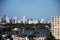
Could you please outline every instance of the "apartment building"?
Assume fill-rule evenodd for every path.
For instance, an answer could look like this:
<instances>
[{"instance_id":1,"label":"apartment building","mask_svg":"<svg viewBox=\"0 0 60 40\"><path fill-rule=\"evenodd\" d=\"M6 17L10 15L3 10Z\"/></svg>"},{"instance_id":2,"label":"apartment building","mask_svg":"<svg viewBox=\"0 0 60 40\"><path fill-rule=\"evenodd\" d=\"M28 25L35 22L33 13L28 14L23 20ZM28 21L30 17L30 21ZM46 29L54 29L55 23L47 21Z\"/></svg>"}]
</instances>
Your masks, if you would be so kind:
<instances>
[{"instance_id":1,"label":"apartment building","mask_svg":"<svg viewBox=\"0 0 60 40\"><path fill-rule=\"evenodd\" d=\"M51 19L51 31L53 35L55 38L60 40L60 16L52 16Z\"/></svg>"}]
</instances>

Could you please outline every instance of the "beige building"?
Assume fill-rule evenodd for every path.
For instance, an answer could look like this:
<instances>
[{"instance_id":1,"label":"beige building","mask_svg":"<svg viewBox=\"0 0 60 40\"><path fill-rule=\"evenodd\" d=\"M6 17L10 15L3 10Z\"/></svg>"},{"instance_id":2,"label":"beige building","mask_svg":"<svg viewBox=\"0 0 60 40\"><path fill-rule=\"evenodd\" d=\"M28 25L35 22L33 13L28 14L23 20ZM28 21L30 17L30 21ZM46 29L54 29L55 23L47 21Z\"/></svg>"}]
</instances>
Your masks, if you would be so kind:
<instances>
[{"instance_id":1,"label":"beige building","mask_svg":"<svg viewBox=\"0 0 60 40\"><path fill-rule=\"evenodd\" d=\"M36 40L45 40L47 38L45 37L36 37L32 39Z\"/></svg>"},{"instance_id":2,"label":"beige building","mask_svg":"<svg viewBox=\"0 0 60 40\"><path fill-rule=\"evenodd\" d=\"M26 37L14 37L13 40L30 40Z\"/></svg>"},{"instance_id":3,"label":"beige building","mask_svg":"<svg viewBox=\"0 0 60 40\"><path fill-rule=\"evenodd\" d=\"M10 23L10 19L7 15L5 19L6 21L6 23Z\"/></svg>"},{"instance_id":4,"label":"beige building","mask_svg":"<svg viewBox=\"0 0 60 40\"><path fill-rule=\"evenodd\" d=\"M29 38L27 37L17 37L17 35L12 35L13 39L14 40L29 40ZM34 40L45 40L47 38L45 37L33 37Z\"/></svg>"},{"instance_id":5,"label":"beige building","mask_svg":"<svg viewBox=\"0 0 60 40\"><path fill-rule=\"evenodd\" d=\"M30 20L29 19L28 24L33 24L33 22L34 21Z\"/></svg>"},{"instance_id":6,"label":"beige building","mask_svg":"<svg viewBox=\"0 0 60 40\"><path fill-rule=\"evenodd\" d=\"M38 24L38 20L30 20L29 19L28 24Z\"/></svg>"},{"instance_id":7,"label":"beige building","mask_svg":"<svg viewBox=\"0 0 60 40\"><path fill-rule=\"evenodd\" d=\"M27 37L13 37L13 40L29 40L29 38ZM47 38L45 37L35 37L32 39L37 40L45 40Z\"/></svg>"},{"instance_id":8,"label":"beige building","mask_svg":"<svg viewBox=\"0 0 60 40\"><path fill-rule=\"evenodd\" d=\"M51 29L53 36L55 36L56 39L60 39L60 16L52 16L51 19Z\"/></svg>"},{"instance_id":9,"label":"beige building","mask_svg":"<svg viewBox=\"0 0 60 40\"><path fill-rule=\"evenodd\" d=\"M14 39L12 40L30 40L32 39L27 37L28 36L24 37L20 37L16 35L15 35L10 36ZM33 37L33 39L32 40L45 40L47 38L45 37ZM3 39L6 40L10 40L10 39L5 37L8 35L2 35Z\"/></svg>"}]
</instances>

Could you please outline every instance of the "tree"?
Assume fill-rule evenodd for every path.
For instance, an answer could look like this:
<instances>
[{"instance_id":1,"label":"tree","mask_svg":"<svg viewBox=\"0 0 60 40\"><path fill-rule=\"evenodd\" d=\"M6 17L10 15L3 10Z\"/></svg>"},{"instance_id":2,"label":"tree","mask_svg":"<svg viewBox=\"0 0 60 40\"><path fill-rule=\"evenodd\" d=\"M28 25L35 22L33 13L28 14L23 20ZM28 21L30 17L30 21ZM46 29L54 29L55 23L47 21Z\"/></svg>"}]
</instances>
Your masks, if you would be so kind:
<instances>
[{"instance_id":1,"label":"tree","mask_svg":"<svg viewBox=\"0 0 60 40\"><path fill-rule=\"evenodd\" d=\"M31 40L34 40L33 37L37 37L39 35L39 31L38 33L36 30L34 31L29 35L28 34L28 38Z\"/></svg>"},{"instance_id":2,"label":"tree","mask_svg":"<svg viewBox=\"0 0 60 40\"><path fill-rule=\"evenodd\" d=\"M46 40L56 40L54 36L52 34L48 28L44 29L46 30Z\"/></svg>"}]
</instances>

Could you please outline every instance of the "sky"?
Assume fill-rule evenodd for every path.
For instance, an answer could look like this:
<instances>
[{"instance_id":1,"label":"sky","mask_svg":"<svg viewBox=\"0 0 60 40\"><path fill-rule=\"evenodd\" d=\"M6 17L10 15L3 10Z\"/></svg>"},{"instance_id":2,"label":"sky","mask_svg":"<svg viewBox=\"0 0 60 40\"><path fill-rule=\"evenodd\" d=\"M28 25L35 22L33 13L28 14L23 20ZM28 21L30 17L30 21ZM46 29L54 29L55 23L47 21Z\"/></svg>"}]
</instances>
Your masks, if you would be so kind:
<instances>
[{"instance_id":1,"label":"sky","mask_svg":"<svg viewBox=\"0 0 60 40\"><path fill-rule=\"evenodd\" d=\"M28 18L38 19L45 18L43 19L48 20L52 17L50 16L60 16L60 0L0 0L0 15L5 15L9 16L13 18L15 16L16 16L20 19L22 19L23 16L26 16Z\"/></svg>"}]
</instances>

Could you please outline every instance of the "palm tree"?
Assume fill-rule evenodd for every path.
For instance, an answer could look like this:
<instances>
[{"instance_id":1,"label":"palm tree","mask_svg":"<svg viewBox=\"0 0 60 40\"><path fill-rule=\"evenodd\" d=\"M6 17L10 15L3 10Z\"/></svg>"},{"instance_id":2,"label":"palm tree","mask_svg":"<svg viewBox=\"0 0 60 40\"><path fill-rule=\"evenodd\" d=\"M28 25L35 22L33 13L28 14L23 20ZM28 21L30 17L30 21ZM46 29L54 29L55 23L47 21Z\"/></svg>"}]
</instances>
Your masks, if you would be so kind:
<instances>
[{"instance_id":1,"label":"palm tree","mask_svg":"<svg viewBox=\"0 0 60 40\"><path fill-rule=\"evenodd\" d=\"M50 28L45 28L46 32L46 40L56 40L55 37L54 37L49 29Z\"/></svg>"}]
</instances>

